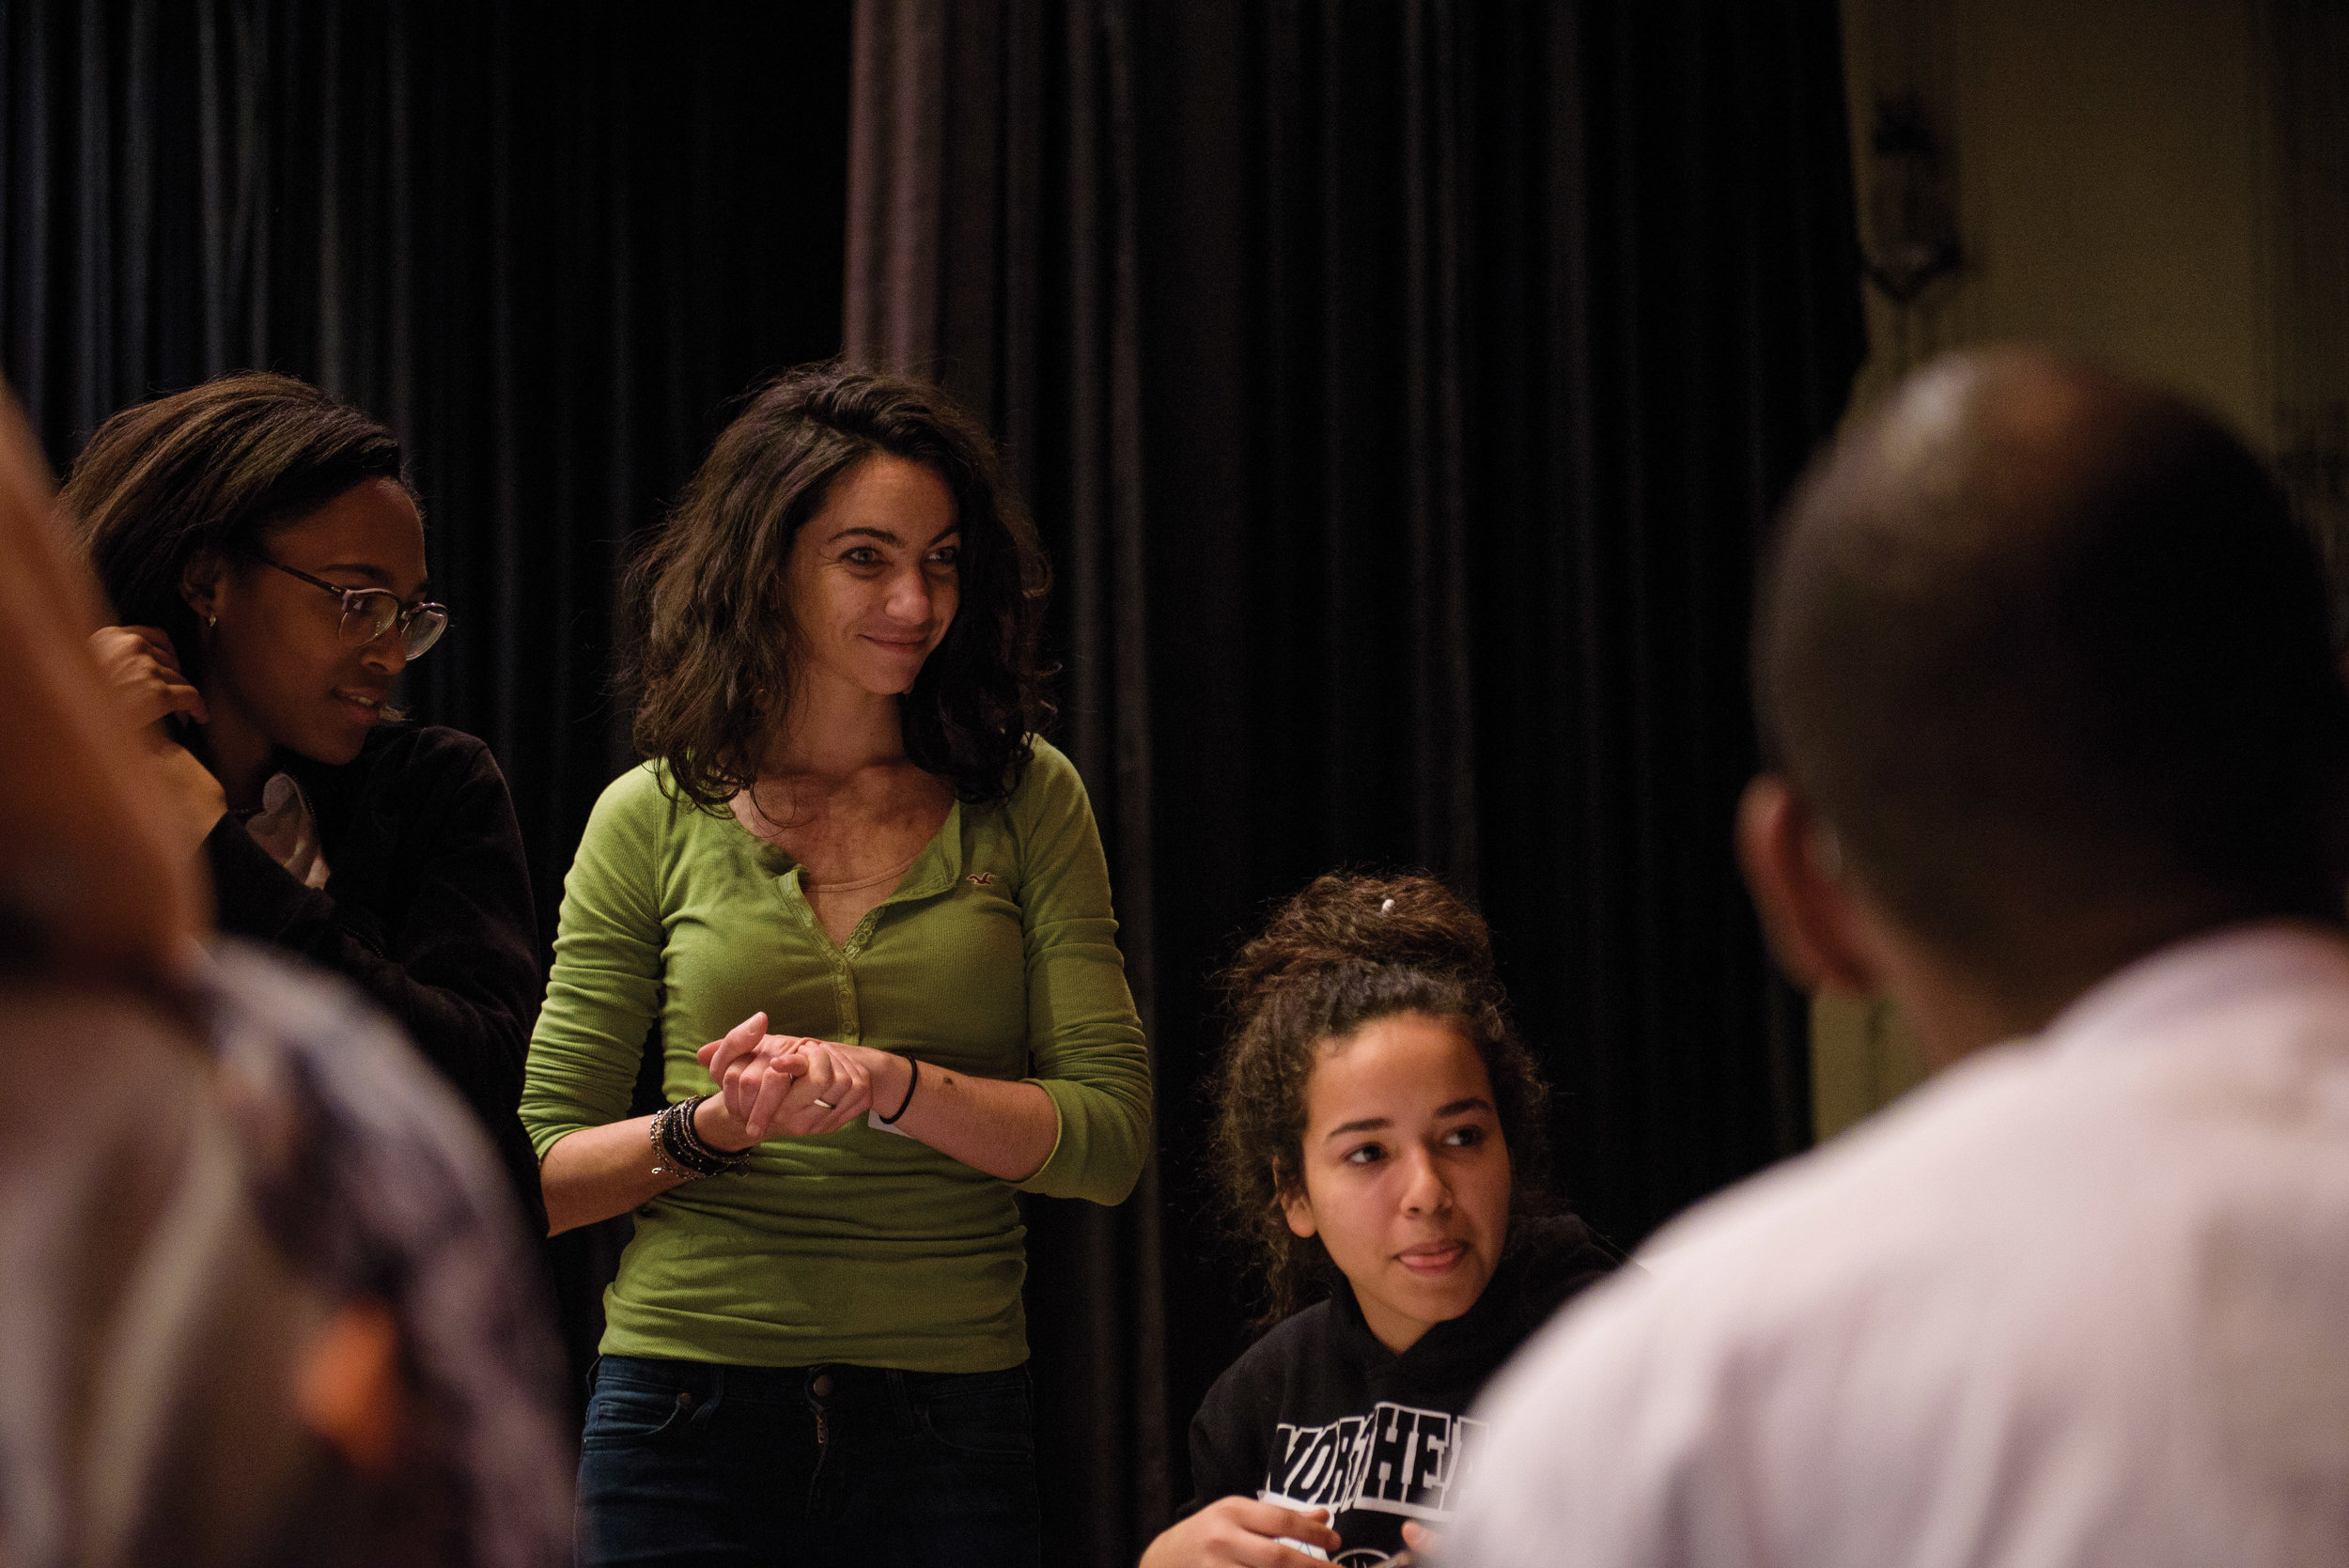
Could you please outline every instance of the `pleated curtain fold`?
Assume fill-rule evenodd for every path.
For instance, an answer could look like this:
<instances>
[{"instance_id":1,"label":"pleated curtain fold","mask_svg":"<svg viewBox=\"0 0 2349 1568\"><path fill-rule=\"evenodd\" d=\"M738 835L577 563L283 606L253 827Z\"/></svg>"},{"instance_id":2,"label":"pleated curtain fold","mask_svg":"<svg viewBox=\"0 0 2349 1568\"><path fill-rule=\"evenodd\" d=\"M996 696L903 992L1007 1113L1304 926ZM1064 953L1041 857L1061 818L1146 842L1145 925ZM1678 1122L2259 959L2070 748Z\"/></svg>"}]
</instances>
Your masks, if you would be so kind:
<instances>
[{"instance_id":1,"label":"pleated curtain fold","mask_svg":"<svg viewBox=\"0 0 2349 1568\"><path fill-rule=\"evenodd\" d=\"M421 718L481 735L507 774L529 848L541 924L551 939L566 869L594 799L633 758L614 675L616 581L627 551L697 462L733 398L759 375L837 351L847 157L848 7L838 4L692 7L653 26L623 9L549 11L431 0L365 6L261 0L0 0L0 363L60 471L109 412L234 368L277 368L314 381L381 416L406 440L423 498L433 590L452 610L450 632L408 675L406 697ZM620 1223L565 1238L567 1330L576 1356L591 1356Z\"/></svg>"},{"instance_id":2,"label":"pleated curtain fold","mask_svg":"<svg viewBox=\"0 0 2349 1568\"><path fill-rule=\"evenodd\" d=\"M997 432L1055 556L1063 736L1094 792L1158 1064L1160 1152L1151 1183L1114 1215L1036 1209L1031 1295L1050 1561L1127 1562L1187 1489L1182 1427L1204 1388L1243 1345L1250 1294L1209 1189L1205 1084L1221 1026L1208 975L1270 902L1333 864L1423 865L1482 899L1526 1029L1553 1076L1559 1187L1626 1244L1687 1202L1808 1141L1806 1045L1797 1001L1768 970L1729 853L1730 811L1754 759L1743 682L1748 590L1756 540L1805 454L1836 422L1861 349L1836 19L1828 1L1480 6L1447 0L1204 0L1171 8L1111 0L858 0L845 318L851 356L943 381Z\"/></svg>"}]
</instances>

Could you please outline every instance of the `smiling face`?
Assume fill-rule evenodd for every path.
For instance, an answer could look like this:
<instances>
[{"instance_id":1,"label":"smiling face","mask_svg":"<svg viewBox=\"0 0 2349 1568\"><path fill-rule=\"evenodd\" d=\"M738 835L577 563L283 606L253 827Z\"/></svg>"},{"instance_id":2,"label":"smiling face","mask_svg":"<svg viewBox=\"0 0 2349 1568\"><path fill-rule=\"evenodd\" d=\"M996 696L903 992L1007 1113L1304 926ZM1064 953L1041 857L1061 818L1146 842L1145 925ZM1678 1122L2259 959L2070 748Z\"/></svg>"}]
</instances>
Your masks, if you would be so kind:
<instances>
[{"instance_id":1,"label":"smiling face","mask_svg":"<svg viewBox=\"0 0 2349 1568\"><path fill-rule=\"evenodd\" d=\"M1300 1189L1284 1195L1282 1205L1292 1232L1318 1237L1350 1284L1372 1333L1399 1354L1433 1326L1469 1312L1492 1276L1506 1234L1512 1171L1486 1066L1474 1047L1453 1021L1411 1011L1375 1019L1346 1036L1323 1041L1307 1088Z\"/></svg>"},{"instance_id":2,"label":"smiling face","mask_svg":"<svg viewBox=\"0 0 2349 1568\"><path fill-rule=\"evenodd\" d=\"M888 455L876 455L857 462L833 481L823 507L794 536L785 576L804 678L875 695L896 695L910 690L923 665L949 629L959 603L959 534L955 498L944 481L927 466Z\"/></svg>"},{"instance_id":3,"label":"smiling face","mask_svg":"<svg viewBox=\"0 0 2349 1568\"><path fill-rule=\"evenodd\" d=\"M407 660L397 629L356 648L341 641L342 604L334 595L257 561L243 560L193 567L183 592L200 620L218 618L209 631L203 690L211 719L207 731L216 757L263 756L275 745L321 762L337 765L354 759ZM412 603L426 590L424 536L419 514L405 489L386 478L358 484L319 509L263 536L260 548L275 563L346 588L386 588Z\"/></svg>"}]
</instances>

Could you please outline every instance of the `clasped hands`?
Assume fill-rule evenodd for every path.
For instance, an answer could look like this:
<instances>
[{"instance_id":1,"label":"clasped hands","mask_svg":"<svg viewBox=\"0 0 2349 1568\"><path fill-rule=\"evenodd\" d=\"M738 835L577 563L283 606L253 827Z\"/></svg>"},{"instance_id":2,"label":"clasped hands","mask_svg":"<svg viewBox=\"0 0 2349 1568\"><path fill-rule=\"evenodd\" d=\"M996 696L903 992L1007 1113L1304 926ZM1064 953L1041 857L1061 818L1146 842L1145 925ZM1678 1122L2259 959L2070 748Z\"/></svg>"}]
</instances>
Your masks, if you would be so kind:
<instances>
[{"instance_id":1,"label":"clasped hands","mask_svg":"<svg viewBox=\"0 0 2349 1568\"><path fill-rule=\"evenodd\" d=\"M876 1079L906 1073L902 1059L863 1047L767 1032L768 1016L763 1011L751 1016L725 1035L698 1048L697 1059L720 1087L697 1112L697 1130L715 1146L727 1149L748 1148L777 1133L810 1137L826 1134L864 1116L875 1104Z\"/></svg>"}]
</instances>

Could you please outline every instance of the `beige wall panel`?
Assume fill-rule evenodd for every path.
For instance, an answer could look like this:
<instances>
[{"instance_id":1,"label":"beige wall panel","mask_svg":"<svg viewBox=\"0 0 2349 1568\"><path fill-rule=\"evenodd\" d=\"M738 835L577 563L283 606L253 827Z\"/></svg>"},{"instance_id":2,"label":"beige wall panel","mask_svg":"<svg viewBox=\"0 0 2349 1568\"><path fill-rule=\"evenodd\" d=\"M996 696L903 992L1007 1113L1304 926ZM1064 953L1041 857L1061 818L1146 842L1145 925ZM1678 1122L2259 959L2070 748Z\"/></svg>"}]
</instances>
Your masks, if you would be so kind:
<instances>
[{"instance_id":1,"label":"beige wall panel","mask_svg":"<svg viewBox=\"0 0 2349 1568\"><path fill-rule=\"evenodd\" d=\"M2170 383L2210 405L2280 465L2296 505L2341 568L2349 565L2349 7L2339 0L1843 0L1847 82L1863 239L1880 243L1889 164L1870 148L1879 101L1914 95L1941 138L1964 267L1904 306L1865 287L1872 354L1855 387L1854 409L1870 406L1906 371L1945 349L1992 341L2037 341L2073 348ZM1917 1081L1921 1066L1897 1020L1883 1003L1819 1001L1812 1010L1814 1110L1822 1138L1856 1121Z\"/></svg>"},{"instance_id":2,"label":"beige wall panel","mask_svg":"<svg viewBox=\"0 0 2349 1568\"><path fill-rule=\"evenodd\" d=\"M1952 8L1961 226L1969 253L1961 331L1966 341L2030 340L2071 345L2197 393L2263 445L2272 445L2273 392L2266 356L2259 125L2249 8L2240 0L1974 0Z\"/></svg>"}]
</instances>

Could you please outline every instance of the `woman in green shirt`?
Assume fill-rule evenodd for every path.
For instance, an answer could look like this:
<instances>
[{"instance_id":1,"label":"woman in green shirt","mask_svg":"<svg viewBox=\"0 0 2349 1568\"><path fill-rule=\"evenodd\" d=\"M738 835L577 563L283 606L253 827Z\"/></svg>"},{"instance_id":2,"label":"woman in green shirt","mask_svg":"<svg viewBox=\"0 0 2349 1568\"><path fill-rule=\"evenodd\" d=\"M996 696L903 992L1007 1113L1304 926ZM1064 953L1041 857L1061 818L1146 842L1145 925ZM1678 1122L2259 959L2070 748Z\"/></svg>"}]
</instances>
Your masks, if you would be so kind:
<instances>
[{"instance_id":1,"label":"woman in green shirt","mask_svg":"<svg viewBox=\"0 0 2349 1568\"><path fill-rule=\"evenodd\" d=\"M1033 735L1044 710L1034 648L1048 571L982 430L932 388L819 365L771 384L726 428L630 580L643 624L636 741L649 761L610 785L593 814L567 881L553 970L531 1050L523 1103L553 1231L633 1210L637 1228L611 1291L581 1474L582 1561L1034 1562L1037 1550L1016 1191L1122 1202L1150 1147L1150 1070L1114 936L1105 862L1081 784L1064 755ZM647 1034L660 1042L668 1111L626 1119Z\"/></svg>"}]
</instances>

